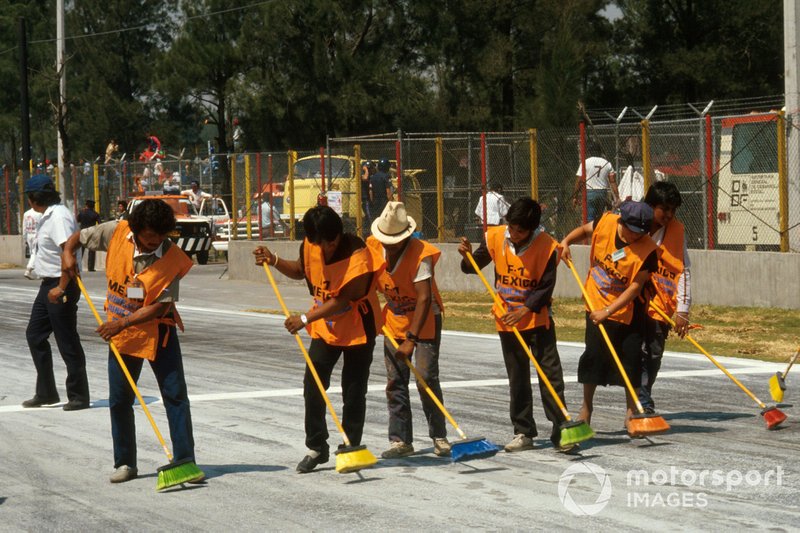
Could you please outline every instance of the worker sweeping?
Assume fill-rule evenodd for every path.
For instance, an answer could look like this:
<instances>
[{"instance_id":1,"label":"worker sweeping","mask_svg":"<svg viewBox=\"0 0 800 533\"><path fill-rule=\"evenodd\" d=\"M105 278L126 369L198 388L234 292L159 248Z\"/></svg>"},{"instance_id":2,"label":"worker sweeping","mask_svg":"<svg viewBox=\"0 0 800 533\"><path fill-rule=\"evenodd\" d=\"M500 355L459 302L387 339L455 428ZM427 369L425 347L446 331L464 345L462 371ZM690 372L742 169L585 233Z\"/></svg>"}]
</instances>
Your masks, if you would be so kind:
<instances>
[{"instance_id":1,"label":"worker sweeping","mask_svg":"<svg viewBox=\"0 0 800 533\"><path fill-rule=\"evenodd\" d=\"M610 385L625 386L624 377L617 366L598 325L604 324L611 343L632 386L625 389L627 404L626 426L631 433L630 423L639 399L632 398L630 389L638 389L641 385L642 344L646 311L643 302L637 298L653 272L658 268L657 246L648 235L653 219L653 209L645 203L628 201L621 204L619 215L608 212L596 220L575 228L562 241L562 258L571 263L570 245L591 238L590 267L586 283L587 310L586 315L585 350L579 360L578 381L584 385L583 402L579 417L590 423L592 415L594 393L598 385Z\"/></svg>"},{"instance_id":2,"label":"worker sweeping","mask_svg":"<svg viewBox=\"0 0 800 533\"><path fill-rule=\"evenodd\" d=\"M484 239L472 255L479 269L494 261L495 273L495 287L506 309L493 308L496 328L499 336L509 382L510 402L510 416L515 435L504 448L506 452L517 452L534 448L533 439L538 433L533 414L530 365L528 353L515 336L515 327L536 358L559 398L564 403L564 386L562 366L557 348L555 323L551 311L552 294L555 286L559 254L557 242L540 227L541 209L538 203L527 196L512 202L505 217L507 224L489 228ZM546 416L553 424L550 438L555 448L565 452L574 448L575 443L561 445L561 424L566 420L558 404L540 378L539 387ZM467 258L472 252L472 245L466 237L462 237L458 250L462 257L461 268L464 273L472 274L477 273Z\"/></svg>"},{"instance_id":3,"label":"worker sweeping","mask_svg":"<svg viewBox=\"0 0 800 533\"><path fill-rule=\"evenodd\" d=\"M192 267L192 260L167 238L176 226L172 207L159 199L144 200L134 208L127 221L111 221L75 232L66 242L62 262L62 270L72 278L76 276L76 252L82 246L91 250L108 252L106 261L107 291L106 303L107 321L96 330L103 339L112 342L121 354L119 361L110 349L108 366L109 386L109 406L114 453L114 471L109 479L113 483L125 482L138 477L137 454L133 405L135 380L139 377L144 361L148 360L158 383L169 423L173 452L172 463L159 471L159 489L186 482L201 483L206 476L196 466L191 412L176 325L183 330L183 324L175 306L179 296L179 282Z\"/></svg>"},{"instance_id":4,"label":"worker sweeping","mask_svg":"<svg viewBox=\"0 0 800 533\"><path fill-rule=\"evenodd\" d=\"M682 200L679 190L673 183L662 181L650 186L643 201L653 209L653 221L649 233L651 238L659 248L658 267L651 275L650 281L645 290L650 299L669 316L674 316L675 332L682 339L689 330L689 314L691 303L691 291L690 260L685 238L684 226L675 216L676 210L680 207ZM638 390L639 399L646 413L655 413L655 403L652 397L652 388L660 368L665 348L665 342L672 327L648 305L645 321L645 337L642 368L642 383Z\"/></svg>"},{"instance_id":5,"label":"worker sweeping","mask_svg":"<svg viewBox=\"0 0 800 533\"><path fill-rule=\"evenodd\" d=\"M386 394L389 413L389 435L390 447L380 455L385 459L405 457L414 453L412 418L409 390L410 370L404 360L410 360L413 354L416 367L439 401L444 402L439 381L439 354L444 306L435 282L434 269L441 255L440 250L426 241L411 237L416 228L415 220L407 215L404 203L389 201L381 214L371 225L371 235L367 240L367 245L380 261L386 261L387 267L378 279L377 289L383 294L387 302L382 311L383 319L391 337L400 343L396 351L388 338L384 343L384 358L387 374ZM451 446L446 437L447 433L444 416L418 382L417 384L435 456L450 456Z\"/></svg>"},{"instance_id":6,"label":"worker sweeping","mask_svg":"<svg viewBox=\"0 0 800 533\"><path fill-rule=\"evenodd\" d=\"M253 251L257 265L267 264L291 279L306 281L314 301L312 308L304 314L288 316L284 324L292 335L306 327L312 338L308 353L325 391L329 387L331 374L339 358L343 356L342 383L343 406L342 428L352 446L340 447L340 453L360 447L366 410L366 393L376 336L381 327L380 308L375 289L378 277L385 268L385 262L376 263L373 256L359 237L343 231L342 219L329 206L316 206L305 213L303 223L306 237L300 247L298 259L292 260L281 258L266 247L260 246ZM326 403L311 370L307 364L304 379L306 445L309 451L296 467L298 473L307 473L329 461L330 454L325 414Z\"/></svg>"}]
</instances>

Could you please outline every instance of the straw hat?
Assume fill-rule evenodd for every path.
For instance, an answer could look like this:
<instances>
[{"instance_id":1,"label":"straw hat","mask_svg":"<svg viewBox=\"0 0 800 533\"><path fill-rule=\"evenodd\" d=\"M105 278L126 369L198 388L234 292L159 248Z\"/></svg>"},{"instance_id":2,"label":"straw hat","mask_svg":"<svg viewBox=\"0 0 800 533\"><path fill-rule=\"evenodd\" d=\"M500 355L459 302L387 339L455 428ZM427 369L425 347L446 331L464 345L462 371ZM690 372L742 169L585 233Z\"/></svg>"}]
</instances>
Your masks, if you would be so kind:
<instances>
[{"instance_id":1,"label":"straw hat","mask_svg":"<svg viewBox=\"0 0 800 533\"><path fill-rule=\"evenodd\" d=\"M407 215L406 208L402 202L397 202L391 201L387 203L380 217L374 220L371 227L371 231L374 237L383 244L395 244L407 238L413 234L416 229L416 223L412 217Z\"/></svg>"}]
</instances>

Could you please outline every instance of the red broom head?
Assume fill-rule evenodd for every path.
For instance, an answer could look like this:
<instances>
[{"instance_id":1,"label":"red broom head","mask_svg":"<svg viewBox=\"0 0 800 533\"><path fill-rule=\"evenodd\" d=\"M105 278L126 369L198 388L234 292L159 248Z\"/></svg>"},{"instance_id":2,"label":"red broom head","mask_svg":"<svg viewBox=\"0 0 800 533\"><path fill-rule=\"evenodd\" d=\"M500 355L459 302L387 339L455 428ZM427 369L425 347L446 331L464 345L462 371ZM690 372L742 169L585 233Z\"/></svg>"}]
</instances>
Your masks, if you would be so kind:
<instances>
[{"instance_id":1,"label":"red broom head","mask_svg":"<svg viewBox=\"0 0 800 533\"><path fill-rule=\"evenodd\" d=\"M637 414L632 416L628 424L628 432L631 437L638 438L664 433L670 430L669 424L659 415Z\"/></svg>"},{"instance_id":2,"label":"red broom head","mask_svg":"<svg viewBox=\"0 0 800 533\"><path fill-rule=\"evenodd\" d=\"M775 407L766 407L761 413L767 426L767 429L771 430L774 429L787 419L787 415Z\"/></svg>"}]
</instances>

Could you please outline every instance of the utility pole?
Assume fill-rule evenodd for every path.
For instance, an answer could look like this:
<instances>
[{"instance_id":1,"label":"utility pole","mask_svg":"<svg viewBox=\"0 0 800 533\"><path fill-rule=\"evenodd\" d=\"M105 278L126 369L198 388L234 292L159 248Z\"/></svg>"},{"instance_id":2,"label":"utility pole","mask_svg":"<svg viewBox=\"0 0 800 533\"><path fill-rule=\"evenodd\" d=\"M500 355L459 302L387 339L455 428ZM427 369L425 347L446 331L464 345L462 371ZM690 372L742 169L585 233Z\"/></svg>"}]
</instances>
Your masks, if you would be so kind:
<instances>
[{"instance_id":1,"label":"utility pole","mask_svg":"<svg viewBox=\"0 0 800 533\"><path fill-rule=\"evenodd\" d=\"M59 89L57 117L58 184L58 190L65 194L66 192L66 166L64 145L64 141L62 135L65 128L66 104L65 43L65 31L64 0L57 0L57 57L56 66L59 77Z\"/></svg>"},{"instance_id":2,"label":"utility pole","mask_svg":"<svg viewBox=\"0 0 800 533\"><path fill-rule=\"evenodd\" d=\"M22 161L21 166L22 167L23 179L26 180L30 177L29 167L31 159L30 127L28 93L28 66L27 45L26 22L24 17L19 17L18 22L19 48L20 84L21 140Z\"/></svg>"},{"instance_id":3,"label":"utility pole","mask_svg":"<svg viewBox=\"0 0 800 533\"><path fill-rule=\"evenodd\" d=\"M783 4L784 24L784 68L785 90L785 109L787 125L787 151L788 191L784 192L788 194L788 227L792 228L800 222L800 215L797 210L800 205L800 129L800 81L797 76L800 72L800 55L798 51L800 20L800 10L795 0L784 0ZM789 235L789 249L794 250L800 250L800 229L796 228Z\"/></svg>"}]
</instances>

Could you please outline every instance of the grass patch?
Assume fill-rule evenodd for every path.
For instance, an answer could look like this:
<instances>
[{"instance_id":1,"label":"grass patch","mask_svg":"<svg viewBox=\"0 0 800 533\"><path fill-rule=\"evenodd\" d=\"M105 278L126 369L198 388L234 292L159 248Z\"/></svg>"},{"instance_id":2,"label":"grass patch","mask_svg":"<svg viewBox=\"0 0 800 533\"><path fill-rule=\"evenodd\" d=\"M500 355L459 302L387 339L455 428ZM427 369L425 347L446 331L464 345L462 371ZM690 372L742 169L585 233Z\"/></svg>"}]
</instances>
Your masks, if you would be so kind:
<instances>
[{"instance_id":1,"label":"grass patch","mask_svg":"<svg viewBox=\"0 0 800 533\"><path fill-rule=\"evenodd\" d=\"M800 343L797 333L797 325L800 321L800 311L769 308L753 308L698 305L692 307L692 321L704 327L691 331L692 337L711 354L748 358L770 361L787 361ZM446 308L444 328L448 329L484 333L495 333L494 320L490 313L491 301L485 293L447 291L441 294ZM559 298L554 301L553 310L559 340L584 342L584 306L580 299ZM700 353L691 343L672 335L668 341L667 350Z\"/></svg>"}]
</instances>

